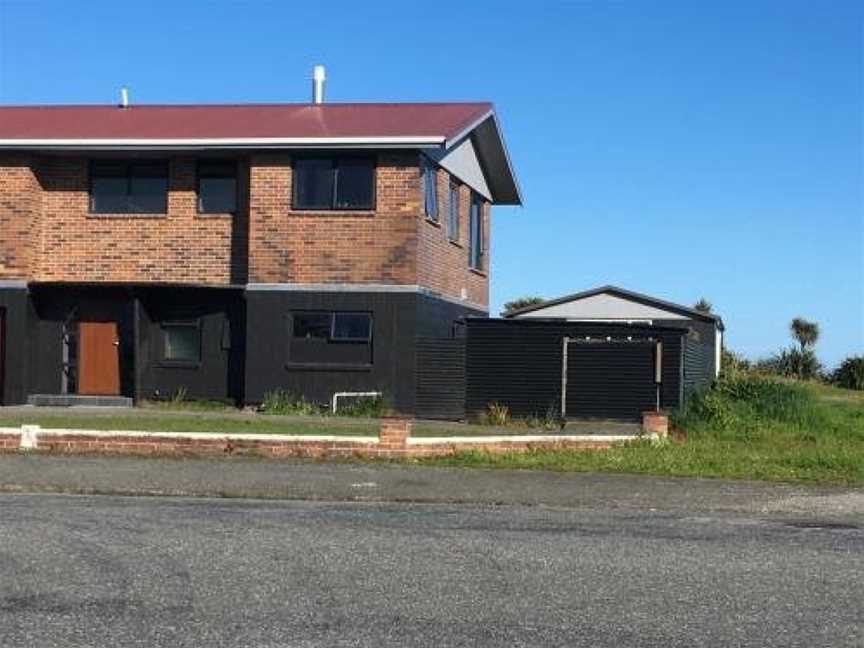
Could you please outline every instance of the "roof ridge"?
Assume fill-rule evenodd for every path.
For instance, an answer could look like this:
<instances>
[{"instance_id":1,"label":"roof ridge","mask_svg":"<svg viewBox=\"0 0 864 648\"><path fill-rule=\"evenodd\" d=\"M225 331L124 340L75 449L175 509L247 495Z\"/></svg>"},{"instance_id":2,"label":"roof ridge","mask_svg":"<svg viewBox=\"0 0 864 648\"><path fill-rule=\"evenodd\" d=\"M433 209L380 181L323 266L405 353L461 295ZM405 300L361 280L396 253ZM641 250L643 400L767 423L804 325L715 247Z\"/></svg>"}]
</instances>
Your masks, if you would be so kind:
<instances>
[{"instance_id":1,"label":"roof ridge","mask_svg":"<svg viewBox=\"0 0 864 648\"><path fill-rule=\"evenodd\" d=\"M392 106L487 106L491 108L493 104L489 101L479 100L477 101L428 101L406 102L328 102L321 104L317 104L309 102L227 102L205 103L130 103L127 109L142 108L197 108L222 107L317 107L321 108L332 107L350 107L367 106L371 107ZM7 108L24 108L31 109L48 108L116 108L119 104L111 103L83 103L79 104L0 104L0 109Z\"/></svg>"}]
</instances>

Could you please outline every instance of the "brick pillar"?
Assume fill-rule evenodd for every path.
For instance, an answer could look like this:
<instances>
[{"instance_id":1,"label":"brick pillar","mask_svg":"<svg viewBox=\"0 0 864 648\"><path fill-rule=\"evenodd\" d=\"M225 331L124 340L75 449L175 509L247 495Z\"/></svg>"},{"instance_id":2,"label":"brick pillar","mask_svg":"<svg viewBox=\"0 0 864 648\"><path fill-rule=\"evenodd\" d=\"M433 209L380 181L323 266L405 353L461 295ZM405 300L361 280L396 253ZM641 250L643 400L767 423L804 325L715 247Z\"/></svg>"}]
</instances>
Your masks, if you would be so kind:
<instances>
[{"instance_id":1,"label":"brick pillar","mask_svg":"<svg viewBox=\"0 0 864 648\"><path fill-rule=\"evenodd\" d=\"M412 418L397 416L383 417L380 419L379 438L379 442L381 450L401 450L406 448L407 444L407 440L411 433L413 422Z\"/></svg>"},{"instance_id":2,"label":"brick pillar","mask_svg":"<svg viewBox=\"0 0 864 648\"><path fill-rule=\"evenodd\" d=\"M642 413L642 427L643 431L649 434L655 434L661 438L667 438L669 428L668 417L664 412L658 411L647 411Z\"/></svg>"}]
</instances>

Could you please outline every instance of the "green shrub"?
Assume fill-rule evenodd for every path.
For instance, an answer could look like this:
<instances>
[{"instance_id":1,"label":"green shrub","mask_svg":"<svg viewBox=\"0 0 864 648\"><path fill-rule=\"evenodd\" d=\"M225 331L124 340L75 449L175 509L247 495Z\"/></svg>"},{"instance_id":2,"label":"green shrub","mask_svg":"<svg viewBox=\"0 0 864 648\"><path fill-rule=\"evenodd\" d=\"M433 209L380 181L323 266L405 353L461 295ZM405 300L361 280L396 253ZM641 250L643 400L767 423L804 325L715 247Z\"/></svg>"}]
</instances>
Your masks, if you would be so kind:
<instances>
[{"instance_id":1,"label":"green shrub","mask_svg":"<svg viewBox=\"0 0 864 648\"><path fill-rule=\"evenodd\" d=\"M816 379L820 377L822 369L821 364L813 351L809 348L802 350L791 347L780 350L767 358L757 361L754 368L757 372L787 377L796 377L802 379Z\"/></svg>"},{"instance_id":2,"label":"green shrub","mask_svg":"<svg viewBox=\"0 0 864 648\"><path fill-rule=\"evenodd\" d=\"M302 396L297 396L287 391L279 389L266 393L260 411L266 414L295 415L320 415L326 412L326 409L316 403L309 401Z\"/></svg>"},{"instance_id":3,"label":"green shrub","mask_svg":"<svg viewBox=\"0 0 864 648\"><path fill-rule=\"evenodd\" d=\"M814 429L824 424L823 410L816 406L814 394L803 386L782 381L766 376L751 374L739 374L732 376L724 376L710 389L693 395L681 410L675 414L674 421L677 426L686 429L697 429L707 427L722 430L748 430L773 421L809 429Z\"/></svg>"},{"instance_id":4,"label":"green shrub","mask_svg":"<svg viewBox=\"0 0 864 648\"><path fill-rule=\"evenodd\" d=\"M384 415L386 409L384 399L380 397L358 397L353 399L345 401L340 401L339 409L336 413L341 416L349 416L371 418L379 418Z\"/></svg>"},{"instance_id":5,"label":"green shrub","mask_svg":"<svg viewBox=\"0 0 864 648\"><path fill-rule=\"evenodd\" d=\"M486 411L484 414L484 422L487 424L502 427L508 425L510 422L510 411L507 405L497 402L492 402L487 405Z\"/></svg>"},{"instance_id":6,"label":"green shrub","mask_svg":"<svg viewBox=\"0 0 864 648\"><path fill-rule=\"evenodd\" d=\"M723 374L734 374L751 370L751 362L741 355L728 349L723 348L721 352L721 370Z\"/></svg>"},{"instance_id":7,"label":"green shrub","mask_svg":"<svg viewBox=\"0 0 864 648\"><path fill-rule=\"evenodd\" d=\"M839 386L849 389L856 390L864 390L864 356L853 356L845 359L837 369L833 373L831 377L832 381Z\"/></svg>"}]
</instances>

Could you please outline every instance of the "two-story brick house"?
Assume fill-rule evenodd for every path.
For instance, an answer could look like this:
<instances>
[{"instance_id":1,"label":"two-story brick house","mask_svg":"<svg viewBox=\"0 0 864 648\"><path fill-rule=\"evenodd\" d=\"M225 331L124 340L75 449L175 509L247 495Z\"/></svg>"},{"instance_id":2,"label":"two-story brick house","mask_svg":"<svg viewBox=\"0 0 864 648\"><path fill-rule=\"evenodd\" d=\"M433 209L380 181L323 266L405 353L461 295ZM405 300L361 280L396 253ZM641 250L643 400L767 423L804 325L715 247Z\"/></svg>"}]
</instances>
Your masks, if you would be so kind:
<instances>
[{"instance_id":1,"label":"two-story brick house","mask_svg":"<svg viewBox=\"0 0 864 648\"><path fill-rule=\"evenodd\" d=\"M521 203L493 107L487 103L407 104L307 104L159 106L0 106L0 403L20 403L35 395L121 395L139 399L185 391L191 397L261 401L266 392L279 388L324 401L337 391L380 391L396 407L410 411L414 401L416 337L449 335L458 317L488 312L490 205Z\"/></svg>"}]
</instances>

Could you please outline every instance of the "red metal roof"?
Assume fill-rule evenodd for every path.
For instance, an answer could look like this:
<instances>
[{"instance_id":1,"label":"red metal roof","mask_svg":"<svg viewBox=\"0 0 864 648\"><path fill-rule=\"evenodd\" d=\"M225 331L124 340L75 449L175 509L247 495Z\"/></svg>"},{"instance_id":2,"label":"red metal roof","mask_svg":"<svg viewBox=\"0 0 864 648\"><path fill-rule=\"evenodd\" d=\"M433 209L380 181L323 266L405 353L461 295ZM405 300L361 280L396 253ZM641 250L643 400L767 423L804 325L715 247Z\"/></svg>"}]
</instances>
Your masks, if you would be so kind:
<instances>
[{"instance_id":1,"label":"red metal roof","mask_svg":"<svg viewBox=\"0 0 864 648\"><path fill-rule=\"evenodd\" d=\"M0 106L0 140L20 139L171 139L244 138L435 137L449 138L475 122L492 109L491 103L369 103L200 105L133 105L127 108L102 105L52 106Z\"/></svg>"}]
</instances>

